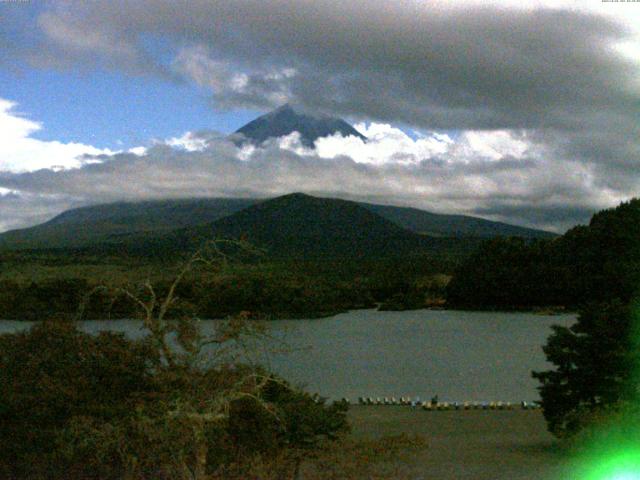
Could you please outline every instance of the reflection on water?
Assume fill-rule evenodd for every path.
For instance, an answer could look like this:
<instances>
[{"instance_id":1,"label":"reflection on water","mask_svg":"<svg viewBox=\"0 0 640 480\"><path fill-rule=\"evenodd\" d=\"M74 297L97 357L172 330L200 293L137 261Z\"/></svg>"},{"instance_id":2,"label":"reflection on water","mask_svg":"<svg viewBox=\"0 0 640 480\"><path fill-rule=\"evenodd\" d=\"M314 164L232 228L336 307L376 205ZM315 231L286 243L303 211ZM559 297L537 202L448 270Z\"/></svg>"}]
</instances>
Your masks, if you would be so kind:
<instances>
[{"instance_id":1,"label":"reflection on water","mask_svg":"<svg viewBox=\"0 0 640 480\"><path fill-rule=\"evenodd\" d=\"M570 325L575 319L574 315L546 316L518 313L441 311L379 312L372 310L358 310L324 319L275 321L270 323L273 336L287 343L287 353L262 353L262 360L293 383L305 385L307 389L332 398L367 396L419 396L426 399L438 393L440 400L463 401L483 401L496 400L509 401L532 400L538 398L535 380L530 377L531 370L548 368L542 349L552 324ZM108 330L124 332L132 338L144 335L140 322L129 320L83 322L82 328L89 332ZM0 333L30 327L25 322L0 321ZM202 321L204 333L213 329L214 321Z\"/></svg>"}]
</instances>

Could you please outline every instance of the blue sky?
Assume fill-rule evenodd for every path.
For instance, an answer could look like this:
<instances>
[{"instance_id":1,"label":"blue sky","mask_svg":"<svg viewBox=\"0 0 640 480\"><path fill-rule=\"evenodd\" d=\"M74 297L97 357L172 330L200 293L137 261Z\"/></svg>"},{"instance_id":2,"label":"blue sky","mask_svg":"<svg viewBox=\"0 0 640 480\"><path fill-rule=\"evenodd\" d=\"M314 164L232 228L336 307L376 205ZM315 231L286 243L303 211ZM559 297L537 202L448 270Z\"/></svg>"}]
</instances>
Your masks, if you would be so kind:
<instances>
[{"instance_id":1,"label":"blue sky","mask_svg":"<svg viewBox=\"0 0 640 480\"><path fill-rule=\"evenodd\" d=\"M182 135L185 131L207 129L230 133L255 117L258 112L243 109L226 112L217 111L209 98L208 93L198 86L184 82L171 82L151 77L129 77L116 72L94 71L89 72L45 70L24 65L17 71L6 70L0 71L0 90L2 97L19 103L18 110L26 116L42 123L44 128L35 133L34 138L85 143L101 148L124 149L146 144L153 138L162 139Z\"/></svg>"}]
</instances>

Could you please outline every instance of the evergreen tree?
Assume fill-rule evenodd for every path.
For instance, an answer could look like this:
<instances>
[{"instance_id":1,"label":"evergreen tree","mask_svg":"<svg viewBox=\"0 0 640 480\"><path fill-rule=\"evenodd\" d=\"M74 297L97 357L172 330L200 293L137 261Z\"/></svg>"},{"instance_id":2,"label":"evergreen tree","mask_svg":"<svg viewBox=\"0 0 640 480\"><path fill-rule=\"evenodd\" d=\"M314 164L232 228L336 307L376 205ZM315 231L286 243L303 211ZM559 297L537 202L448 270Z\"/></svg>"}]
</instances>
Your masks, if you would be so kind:
<instances>
[{"instance_id":1,"label":"evergreen tree","mask_svg":"<svg viewBox=\"0 0 640 480\"><path fill-rule=\"evenodd\" d=\"M533 376L541 382L540 390L545 417L550 431L560 437L571 435L581 429L589 416L616 403L635 399L638 393L637 378L639 362L637 316L633 307L616 301L605 304L594 304L582 310L576 323L569 328L556 326L544 349L546 356L556 369L542 372L533 372Z\"/></svg>"}]
</instances>

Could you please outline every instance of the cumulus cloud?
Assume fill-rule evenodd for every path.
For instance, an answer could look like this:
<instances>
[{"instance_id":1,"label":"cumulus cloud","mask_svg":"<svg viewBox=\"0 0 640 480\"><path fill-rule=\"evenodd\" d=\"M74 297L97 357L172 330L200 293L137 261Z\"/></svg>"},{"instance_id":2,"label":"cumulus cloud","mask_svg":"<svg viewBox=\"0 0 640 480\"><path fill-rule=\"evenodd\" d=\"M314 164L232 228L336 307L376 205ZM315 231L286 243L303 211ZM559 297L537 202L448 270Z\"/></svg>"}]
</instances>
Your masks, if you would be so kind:
<instances>
[{"instance_id":1,"label":"cumulus cloud","mask_svg":"<svg viewBox=\"0 0 640 480\"><path fill-rule=\"evenodd\" d=\"M42 128L41 124L19 115L16 111L16 103L0 98L0 171L19 172L33 171L44 168L59 170L71 168L77 168L88 162L96 161L92 156L103 154L113 154L109 149L99 149L92 146L74 142L66 143L55 141L42 141L31 136Z\"/></svg>"},{"instance_id":2,"label":"cumulus cloud","mask_svg":"<svg viewBox=\"0 0 640 480\"><path fill-rule=\"evenodd\" d=\"M270 140L258 147L240 148L227 139L205 132L186 134L181 142L174 140L152 146L141 155L128 152L95 157L96 161L81 168L61 171L43 170L19 174L0 174L0 187L14 192L15 202L22 198L25 205L33 204L36 212L43 198L57 198L57 207L121 200L220 196L231 197L267 197L298 191L321 195L400 205L409 205L437 212L474 214L517 224L560 230L587 219L590 212L618 201L621 197L605 188L594 188L592 167L575 161L555 162L549 160L542 146L518 132L486 132L478 139L473 131L454 139L445 134L433 132L412 139L401 131L385 125L370 124L359 127L371 134L371 144L353 146L354 139L336 136L319 139L314 149L304 147L297 134ZM326 142L330 149L319 147ZM195 144L198 148L184 148Z\"/></svg>"},{"instance_id":3,"label":"cumulus cloud","mask_svg":"<svg viewBox=\"0 0 640 480\"><path fill-rule=\"evenodd\" d=\"M526 140L526 132L502 130L490 131L463 131L456 134L455 139L449 134L435 131L425 132L414 132L415 139L402 130L391 125L372 122L356 124L355 128L365 136L367 140L352 136L344 137L339 133L317 139L312 149L300 143L300 134L296 132L276 140L280 148L293 151L302 155L316 155L321 158L334 158L345 156L356 162L380 166L390 164L415 165L425 160L437 158L450 163L462 163L466 164L490 161L496 161L509 157L520 160L534 145Z\"/></svg>"},{"instance_id":4,"label":"cumulus cloud","mask_svg":"<svg viewBox=\"0 0 640 480\"><path fill-rule=\"evenodd\" d=\"M414 164L437 155L445 154L454 142L448 135L435 132L420 135L415 141L403 131L388 124L369 123L356 124L355 128L366 137L368 141L352 136L344 138L339 134L318 139L315 144L316 153L322 158L333 158L344 155L348 156L358 163L367 163L375 165L381 165L389 163Z\"/></svg>"},{"instance_id":5,"label":"cumulus cloud","mask_svg":"<svg viewBox=\"0 0 640 480\"><path fill-rule=\"evenodd\" d=\"M185 132L182 136L169 138L163 142L170 146L183 149L190 152L197 151L201 151L205 149L207 145L207 139L192 132ZM144 150L135 150L130 153L146 154L146 149Z\"/></svg>"}]
</instances>

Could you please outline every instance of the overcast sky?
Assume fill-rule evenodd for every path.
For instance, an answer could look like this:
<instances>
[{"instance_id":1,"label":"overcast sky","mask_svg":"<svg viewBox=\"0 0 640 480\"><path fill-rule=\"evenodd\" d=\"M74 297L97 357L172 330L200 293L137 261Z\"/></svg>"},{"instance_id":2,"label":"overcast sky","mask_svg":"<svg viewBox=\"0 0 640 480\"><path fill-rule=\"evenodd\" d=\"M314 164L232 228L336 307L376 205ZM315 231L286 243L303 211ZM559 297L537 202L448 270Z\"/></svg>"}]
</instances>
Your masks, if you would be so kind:
<instances>
[{"instance_id":1,"label":"overcast sky","mask_svg":"<svg viewBox=\"0 0 640 480\"><path fill-rule=\"evenodd\" d=\"M378 0L207 0L131 0L103 2L0 2L0 222L0 231L34 225L74 206L126 199L208 196L271 196L296 191L417 207L444 213L462 213L561 232L590 218L591 213L639 195L640 178L640 3L593 0L533 2ZM258 115L289 101L315 112L343 117L369 138L369 142L336 136L319 139L313 149L304 148L295 135L271 141L259 148L237 148L225 136Z\"/></svg>"}]
</instances>

